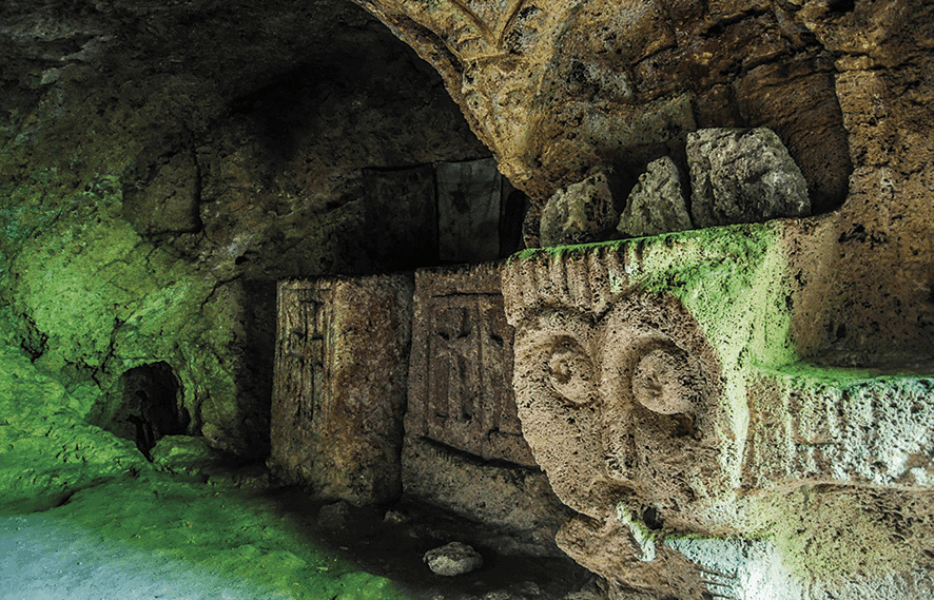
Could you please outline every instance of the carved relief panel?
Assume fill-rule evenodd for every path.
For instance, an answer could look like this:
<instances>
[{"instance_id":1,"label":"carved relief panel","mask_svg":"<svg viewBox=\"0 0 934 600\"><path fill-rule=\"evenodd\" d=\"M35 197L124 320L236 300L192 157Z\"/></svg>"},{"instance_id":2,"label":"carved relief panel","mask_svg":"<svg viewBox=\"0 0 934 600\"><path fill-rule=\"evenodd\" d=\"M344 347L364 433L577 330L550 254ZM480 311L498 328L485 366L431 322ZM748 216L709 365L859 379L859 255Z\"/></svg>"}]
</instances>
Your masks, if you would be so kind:
<instances>
[{"instance_id":1,"label":"carved relief panel","mask_svg":"<svg viewBox=\"0 0 934 600\"><path fill-rule=\"evenodd\" d=\"M462 451L487 459L499 459L522 465L536 465L522 434L511 386L512 372L512 329L506 322L500 286L500 267L494 264L452 269L432 269L416 271L416 289L414 301L413 344L410 366L409 403L406 419L406 435L425 437Z\"/></svg>"},{"instance_id":2,"label":"carved relief panel","mask_svg":"<svg viewBox=\"0 0 934 600\"><path fill-rule=\"evenodd\" d=\"M278 296L279 309L275 377L272 406L270 462L276 475L286 483L310 485L315 497L326 500L341 499L360 504L388 501L401 493L400 459L410 333L412 283L409 275L390 275L353 278L326 278L313 281L287 281L279 283Z\"/></svg>"},{"instance_id":3,"label":"carved relief panel","mask_svg":"<svg viewBox=\"0 0 934 600\"><path fill-rule=\"evenodd\" d=\"M836 597L846 597L840 589L868 589L879 584L863 575L864 556L848 548L865 548L868 538L896 539L891 548L928 562L922 551L934 537L934 458L932 380L929 376L828 368L803 363L789 350L787 323L780 316L795 306L782 285L780 230L750 227L723 233L724 241L699 233L539 253L512 261L504 268L503 287L507 319L515 328L513 384L523 432L558 497L577 513L557 532L557 544L577 562L608 579L613 599L629 598L634 588L653 596L763 598L780 588L787 598L808 598L809 573L789 570L790 561L841 564L842 580L815 579ZM918 524L909 535L885 521L892 513ZM736 554L729 570L716 570L720 557L698 547ZM904 569L904 562L875 559L889 569Z\"/></svg>"}]
</instances>

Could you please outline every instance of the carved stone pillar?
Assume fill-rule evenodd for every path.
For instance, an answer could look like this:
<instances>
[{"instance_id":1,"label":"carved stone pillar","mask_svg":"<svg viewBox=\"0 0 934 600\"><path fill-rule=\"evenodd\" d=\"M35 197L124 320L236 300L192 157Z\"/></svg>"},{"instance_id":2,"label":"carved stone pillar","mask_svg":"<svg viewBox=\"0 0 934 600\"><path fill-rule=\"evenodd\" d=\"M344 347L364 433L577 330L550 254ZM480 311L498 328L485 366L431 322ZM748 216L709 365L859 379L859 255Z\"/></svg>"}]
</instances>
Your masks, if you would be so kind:
<instances>
[{"instance_id":1,"label":"carved stone pillar","mask_svg":"<svg viewBox=\"0 0 934 600\"><path fill-rule=\"evenodd\" d=\"M558 502L523 438L512 387L513 357L513 329L506 321L501 290L501 264L478 265L418 270L415 275L415 287L412 344L402 469L405 495L449 509L501 532L497 539L488 541L504 551L543 554L556 553L553 538L558 527L567 517L566 509Z\"/></svg>"},{"instance_id":2,"label":"carved stone pillar","mask_svg":"<svg viewBox=\"0 0 934 600\"><path fill-rule=\"evenodd\" d=\"M278 288L278 333L272 410L270 463L275 473L283 482L310 485L315 498L326 500L342 499L357 504L381 503L396 498L401 494L400 457L410 335L412 285L410 275L390 275L355 278L328 278L311 281L282 281Z\"/></svg>"}]
</instances>

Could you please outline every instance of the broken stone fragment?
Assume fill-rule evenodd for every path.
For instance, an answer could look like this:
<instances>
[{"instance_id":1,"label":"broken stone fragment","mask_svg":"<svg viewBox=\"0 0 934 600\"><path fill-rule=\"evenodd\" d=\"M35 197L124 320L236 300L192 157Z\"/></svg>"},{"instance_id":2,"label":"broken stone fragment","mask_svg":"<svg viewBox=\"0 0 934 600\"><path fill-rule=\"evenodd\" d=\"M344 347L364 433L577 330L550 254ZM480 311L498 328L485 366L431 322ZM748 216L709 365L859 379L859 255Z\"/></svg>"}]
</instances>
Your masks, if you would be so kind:
<instances>
[{"instance_id":1,"label":"broken stone fragment","mask_svg":"<svg viewBox=\"0 0 934 600\"><path fill-rule=\"evenodd\" d=\"M800 170L776 134L767 128L750 129L703 129L688 135L686 149L692 188L691 216L695 225L700 228L738 223L759 222L774 218L807 216L811 210L806 182Z\"/></svg>"},{"instance_id":2,"label":"broken stone fragment","mask_svg":"<svg viewBox=\"0 0 934 600\"><path fill-rule=\"evenodd\" d=\"M424 555L423 560L435 574L443 576L455 576L471 572L481 567L483 563L482 557L471 546L458 542L452 542L444 546L429 551Z\"/></svg>"},{"instance_id":3,"label":"broken stone fragment","mask_svg":"<svg viewBox=\"0 0 934 600\"><path fill-rule=\"evenodd\" d=\"M679 169L670 157L663 157L648 164L646 172L642 174L630 194L624 211L617 226L617 230L625 239L693 229L683 194Z\"/></svg>"},{"instance_id":4,"label":"broken stone fragment","mask_svg":"<svg viewBox=\"0 0 934 600\"><path fill-rule=\"evenodd\" d=\"M590 176L582 181L558 190L546 203L541 217L540 232L540 243L542 247L571 245L604 241L615 235L614 228L620 217L614 206L612 185L615 179L611 169Z\"/></svg>"}]
</instances>

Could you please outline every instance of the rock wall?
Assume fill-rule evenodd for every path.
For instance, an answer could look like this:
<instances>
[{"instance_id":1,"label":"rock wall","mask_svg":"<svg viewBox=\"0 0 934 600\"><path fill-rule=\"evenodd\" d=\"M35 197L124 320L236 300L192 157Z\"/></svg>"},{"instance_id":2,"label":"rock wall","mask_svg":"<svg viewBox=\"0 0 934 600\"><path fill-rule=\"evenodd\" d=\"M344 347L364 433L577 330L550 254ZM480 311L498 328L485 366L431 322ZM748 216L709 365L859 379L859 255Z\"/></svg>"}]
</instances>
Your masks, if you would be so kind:
<instances>
[{"instance_id":1,"label":"rock wall","mask_svg":"<svg viewBox=\"0 0 934 600\"><path fill-rule=\"evenodd\" d=\"M89 6L63 2L5 5L0 26L0 230L0 305L6 342L25 351L39 371L62 382L77 408L76 418L122 433L126 428L119 418L124 395L123 374L139 366L166 363L178 382L177 405L191 416L185 433L205 435L216 448L253 460L264 458L269 451L269 400L272 390L276 280L291 277L394 268L366 246L373 229L366 221L365 168L392 168L489 156L445 93L439 77L374 19L350 3L288 1L220 7L209 0L164 7L162 3L124 1Z\"/></svg>"},{"instance_id":2,"label":"rock wall","mask_svg":"<svg viewBox=\"0 0 934 600\"><path fill-rule=\"evenodd\" d=\"M680 153L688 134L700 128L765 126L776 132L802 171L815 213L839 210L837 219L808 223L793 243L808 249L798 284L810 289L798 299L809 307L798 312L797 345L805 355L838 350L850 360L870 365L873 353L896 348L909 355L919 348L930 355L928 280L931 250L924 245L930 225L930 113L931 5L917 0L900 2L746 1L701 4L669 1L615 2L596 0L491 3L438 1L425 4L392 0L359 0L442 74L448 89L480 137L496 154L502 171L540 206L559 188L583 180L592 170L613 166L633 184L649 162L667 155L684 166ZM879 262L900 266L878 271Z\"/></svg>"}]
</instances>

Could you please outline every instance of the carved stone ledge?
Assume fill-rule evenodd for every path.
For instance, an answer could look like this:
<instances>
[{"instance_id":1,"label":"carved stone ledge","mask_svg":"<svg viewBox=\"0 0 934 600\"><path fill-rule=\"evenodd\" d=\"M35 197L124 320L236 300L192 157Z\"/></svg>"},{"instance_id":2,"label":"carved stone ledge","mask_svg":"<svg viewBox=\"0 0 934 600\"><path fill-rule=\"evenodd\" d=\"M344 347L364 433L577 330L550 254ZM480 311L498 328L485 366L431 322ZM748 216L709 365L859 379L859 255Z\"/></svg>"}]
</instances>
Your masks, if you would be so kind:
<instances>
[{"instance_id":1,"label":"carved stone ledge","mask_svg":"<svg viewBox=\"0 0 934 600\"><path fill-rule=\"evenodd\" d=\"M625 598L634 589L652 598L673 594L683 598L752 598L773 588L756 583L768 572L776 575L782 599L809 599L807 589L821 589L828 597L880 585L878 571L893 574L886 598L896 598L899 589L928 590L932 560L922 551L934 536L934 411L934 378L921 374L882 375L871 371L820 367L799 362L791 340L797 299L784 284L789 262L786 232L796 227L781 221L770 224L723 228L639 240L526 253L514 258L504 269L503 286L507 318L515 330L514 388L524 435L560 499L579 514L558 531L558 545L583 566L610 579L615 598ZM880 517L891 512L920 525L903 543L882 544L871 559L849 550L830 551L820 542L830 531L850 549L877 537L900 535ZM691 539L705 540L708 548L747 554L729 573L716 571L710 557L696 552ZM914 572L888 552L896 547L912 555Z\"/></svg>"}]
</instances>

